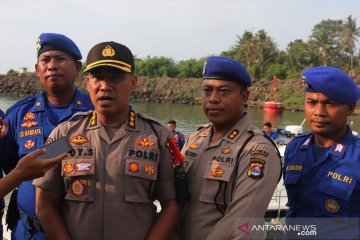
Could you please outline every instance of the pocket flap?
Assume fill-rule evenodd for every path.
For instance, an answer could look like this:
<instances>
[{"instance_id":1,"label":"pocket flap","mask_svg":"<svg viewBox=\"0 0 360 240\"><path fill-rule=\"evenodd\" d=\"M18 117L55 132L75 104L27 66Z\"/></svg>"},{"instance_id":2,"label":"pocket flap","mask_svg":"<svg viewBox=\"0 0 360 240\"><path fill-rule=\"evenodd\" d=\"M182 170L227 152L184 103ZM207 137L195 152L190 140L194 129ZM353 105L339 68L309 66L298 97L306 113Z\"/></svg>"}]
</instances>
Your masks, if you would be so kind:
<instances>
[{"instance_id":1,"label":"pocket flap","mask_svg":"<svg viewBox=\"0 0 360 240\"><path fill-rule=\"evenodd\" d=\"M354 178L354 174L351 174L339 171L328 170L325 176L322 178L320 183L318 187L318 190L325 193L336 197L345 201L349 201L350 198L354 189L357 180L358 179Z\"/></svg>"},{"instance_id":2,"label":"pocket flap","mask_svg":"<svg viewBox=\"0 0 360 240\"><path fill-rule=\"evenodd\" d=\"M222 181L229 182L230 179L233 171L234 169L234 165L222 164L217 161L212 161L214 162L209 163L204 173L203 177L207 179Z\"/></svg>"}]
</instances>

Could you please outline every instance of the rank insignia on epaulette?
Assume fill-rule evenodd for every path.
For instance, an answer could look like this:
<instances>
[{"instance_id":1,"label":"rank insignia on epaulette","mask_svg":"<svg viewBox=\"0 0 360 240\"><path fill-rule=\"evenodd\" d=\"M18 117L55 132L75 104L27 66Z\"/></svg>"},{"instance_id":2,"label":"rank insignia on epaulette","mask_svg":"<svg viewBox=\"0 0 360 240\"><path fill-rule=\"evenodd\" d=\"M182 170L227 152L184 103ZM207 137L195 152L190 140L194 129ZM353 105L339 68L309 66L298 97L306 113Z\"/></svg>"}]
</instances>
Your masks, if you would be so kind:
<instances>
[{"instance_id":1,"label":"rank insignia on epaulette","mask_svg":"<svg viewBox=\"0 0 360 240\"><path fill-rule=\"evenodd\" d=\"M233 150L229 147L223 149L222 148L221 153L226 154L230 154L232 151Z\"/></svg>"},{"instance_id":2,"label":"rank insignia on epaulette","mask_svg":"<svg viewBox=\"0 0 360 240\"><path fill-rule=\"evenodd\" d=\"M136 162L130 162L129 165L128 171L132 173L138 173L139 171L139 164Z\"/></svg>"},{"instance_id":3,"label":"rank insignia on epaulette","mask_svg":"<svg viewBox=\"0 0 360 240\"><path fill-rule=\"evenodd\" d=\"M68 174L70 174L72 171L73 173L74 167L69 161L63 166L63 172L64 172Z\"/></svg>"},{"instance_id":4,"label":"rank insignia on epaulette","mask_svg":"<svg viewBox=\"0 0 360 240\"><path fill-rule=\"evenodd\" d=\"M145 148L151 148L157 143L153 141L149 141L149 139L145 137L144 138L139 140L137 139L135 139L135 144L140 147Z\"/></svg>"},{"instance_id":5,"label":"rank insignia on epaulette","mask_svg":"<svg viewBox=\"0 0 360 240\"><path fill-rule=\"evenodd\" d=\"M96 126L97 124L97 115L95 110L94 110L92 115L90 123L90 127Z\"/></svg>"},{"instance_id":6,"label":"rank insignia on epaulette","mask_svg":"<svg viewBox=\"0 0 360 240\"><path fill-rule=\"evenodd\" d=\"M250 165L248 170L247 173L248 176L254 178L262 178L264 174L264 169L265 161L261 159L255 158L254 158L250 160Z\"/></svg>"},{"instance_id":7,"label":"rank insignia on epaulette","mask_svg":"<svg viewBox=\"0 0 360 240\"><path fill-rule=\"evenodd\" d=\"M197 143L192 143L188 146L192 149L197 149L199 147Z\"/></svg>"},{"instance_id":8,"label":"rank insignia on epaulette","mask_svg":"<svg viewBox=\"0 0 360 240\"><path fill-rule=\"evenodd\" d=\"M73 195L80 197L84 196L86 192L86 186L85 184L80 181L82 180L76 180L72 182L71 187L71 188Z\"/></svg>"},{"instance_id":9,"label":"rank insignia on epaulette","mask_svg":"<svg viewBox=\"0 0 360 240\"><path fill-rule=\"evenodd\" d=\"M129 127L134 129L135 127L135 112L132 110L130 110L129 113L128 121L128 125Z\"/></svg>"},{"instance_id":10,"label":"rank insignia on epaulette","mask_svg":"<svg viewBox=\"0 0 360 240\"><path fill-rule=\"evenodd\" d=\"M8 125L6 121L5 120L5 119L0 118L0 138L2 138L6 136L8 131Z\"/></svg>"},{"instance_id":11,"label":"rank insignia on epaulette","mask_svg":"<svg viewBox=\"0 0 360 240\"><path fill-rule=\"evenodd\" d=\"M326 210L332 213L336 213L340 210L340 206L338 202L336 200L332 199L327 199L325 203L325 206Z\"/></svg>"},{"instance_id":12,"label":"rank insignia on epaulette","mask_svg":"<svg viewBox=\"0 0 360 240\"><path fill-rule=\"evenodd\" d=\"M76 103L76 105L81 106L82 105L82 101L81 100L77 100Z\"/></svg>"},{"instance_id":13,"label":"rank insignia on epaulette","mask_svg":"<svg viewBox=\"0 0 360 240\"><path fill-rule=\"evenodd\" d=\"M209 175L212 177L222 177L225 171L225 170L220 167L215 167L217 168L212 168Z\"/></svg>"},{"instance_id":14,"label":"rank insignia on epaulette","mask_svg":"<svg viewBox=\"0 0 360 240\"><path fill-rule=\"evenodd\" d=\"M239 134L239 130L238 129L234 129L227 137L232 140L233 139Z\"/></svg>"},{"instance_id":15,"label":"rank insignia on epaulette","mask_svg":"<svg viewBox=\"0 0 360 240\"><path fill-rule=\"evenodd\" d=\"M150 164L146 163L145 165L144 163L144 172L148 175L154 175L155 173L155 166L154 164Z\"/></svg>"},{"instance_id":16,"label":"rank insignia on epaulette","mask_svg":"<svg viewBox=\"0 0 360 240\"><path fill-rule=\"evenodd\" d=\"M81 145L89 142L87 138L84 136L79 134L77 135L72 137L72 140L71 138L70 143L76 144L77 145Z\"/></svg>"},{"instance_id":17,"label":"rank insignia on epaulette","mask_svg":"<svg viewBox=\"0 0 360 240\"><path fill-rule=\"evenodd\" d=\"M41 103L40 102L36 102L35 105L36 107L40 107L41 105Z\"/></svg>"},{"instance_id":18,"label":"rank insignia on epaulette","mask_svg":"<svg viewBox=\"0 0 360 240\"><path fill-rule=\"evenodd\" d=\"M24 146L26 149L30 149L34 147L35 143L33 140L27 140L26 142L25 140Z\"/></svg>"}]
</instances>

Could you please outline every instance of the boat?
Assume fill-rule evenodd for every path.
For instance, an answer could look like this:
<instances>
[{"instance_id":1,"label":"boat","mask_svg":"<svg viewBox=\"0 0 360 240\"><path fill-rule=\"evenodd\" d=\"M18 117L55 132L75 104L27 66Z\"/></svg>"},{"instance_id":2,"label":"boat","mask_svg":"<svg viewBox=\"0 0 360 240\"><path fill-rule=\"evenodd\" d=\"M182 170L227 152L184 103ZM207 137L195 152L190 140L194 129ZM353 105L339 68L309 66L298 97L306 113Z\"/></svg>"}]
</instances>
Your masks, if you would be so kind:
<instances>
[{"instance_id":1,"label":"boat","mask_svg":"<svg viewBox=\"0 0 360 240\"><path fill-rule=\"evenodd\" d=\"M266 101L268 102L264 102L263 107L264 111L266 111L270 112L279 113L283 111L284 109L283 103L282 102L272 101Z\"/></svg>"},{"instance_id":2,"label":"boat","mask_svg":"<svg viewBox=\"0 0 360 240\"><path fill-rule=\"evenodd\" d=\"M274 75L273 84L273 86L270 92L270 98L269 96L270 101L268 101L264 102L263 107L264 111L276 113L279 113L283 111L284 109L283 103L278 100L277 91L277 79L276 75Z\"/></svg>"}]
</instances>

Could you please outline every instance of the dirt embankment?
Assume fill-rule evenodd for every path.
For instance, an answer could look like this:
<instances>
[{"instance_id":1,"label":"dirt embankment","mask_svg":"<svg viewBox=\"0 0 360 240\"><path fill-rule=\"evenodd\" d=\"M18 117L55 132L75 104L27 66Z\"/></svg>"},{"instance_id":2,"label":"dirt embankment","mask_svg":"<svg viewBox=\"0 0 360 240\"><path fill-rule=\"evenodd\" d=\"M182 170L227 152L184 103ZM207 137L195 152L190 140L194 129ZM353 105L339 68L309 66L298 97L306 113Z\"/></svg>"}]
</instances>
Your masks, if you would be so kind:
<instances>
[{"instance_id":1,"label":"dirt embankment","mask_svg":"<svg viewBox=\"0 0 360 240\"><path fill-rule=\"evenodd\" d=\"M137 89L132 95L132 99L139 101L156 102L162 102L188 104L200 104L201 97L201 89L202 79L177 79L165 77L161 78L155 78L139 77ZM256 107L261 108L264 101L277 100L283 102L285 109L296 111L303 111L303 84L301 79L289 79L285 80L278 80L277 87L277 97L272 91L274 88L272 80L255 80L250 88L250 95L248 103L248 107ZM5 96L14 96L23 97L31 95L35 95L40 92L42 88L35 74L29 74L26 76L13 75L9 76L0 75L0 95ZM76 83L82 90L86 90L82 79L78 79ZM355 113L360 114L360 103ZM360 77L357 77L357 83L360 84Z\"/></svg>"}]
</instances>

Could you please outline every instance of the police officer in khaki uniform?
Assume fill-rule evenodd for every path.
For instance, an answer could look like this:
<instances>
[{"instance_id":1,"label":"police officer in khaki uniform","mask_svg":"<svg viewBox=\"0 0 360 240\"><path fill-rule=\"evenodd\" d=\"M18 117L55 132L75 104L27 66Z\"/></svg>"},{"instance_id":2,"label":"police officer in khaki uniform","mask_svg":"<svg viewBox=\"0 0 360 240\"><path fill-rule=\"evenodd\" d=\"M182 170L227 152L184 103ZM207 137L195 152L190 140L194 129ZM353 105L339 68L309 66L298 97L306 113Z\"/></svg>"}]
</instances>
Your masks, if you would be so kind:
<instances>
[{"instance_id":1,"label":"police officer in khaki uniform","mask_svg":"<svg viewBox=\"0 0 360 240\"><path fill-rule=\"evenodd\" d=\"M43 178L36 181L37 189L37 213L45 232L50 239L71 239L75 240L92 239L168 239L181 211L181 206L177 203L173 168L179 159L180 154L171 138L171 132L153 119L136 112L129 106L129 99L131 92L135 90L137 78L134 74L134 58L130 50L124 45L114 42L104 42L96 45L89 51L85 72L89 74L86 76L87 87L91 98L96 110L77 115L54 130L50 136L49 142L65 135L74 148L70 156L48 172ZM152 202L156 199L160 201L162 209L159 215L155 216L156 208Z\"/></svg>"},{"instance_id":2,"label":"police officer in khaki uniform","mask_svg":"<svg viewBox=\"0 0 360 240\"><path fill-rule=\"evenodd\" d=\"M223 57L212 56L207 59L204 68L202 90L202 103L204 112L211 124L201 127L189 137L182 151L186 159L185 164L189 182L190 202L185 207L182 224L181 239L195 240L248 239L260 239L265 237L263 232L251 231L252 225L263 222L264 215L280 176L281 168L280 158L271 141L265 138L260 130L252 124L249 117L243 109L249 95L247 88L251 83L250 75L242 65L231 59Z\"/></svg>"}]
</instances>

